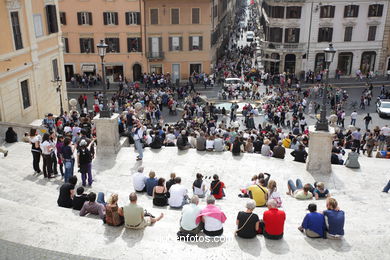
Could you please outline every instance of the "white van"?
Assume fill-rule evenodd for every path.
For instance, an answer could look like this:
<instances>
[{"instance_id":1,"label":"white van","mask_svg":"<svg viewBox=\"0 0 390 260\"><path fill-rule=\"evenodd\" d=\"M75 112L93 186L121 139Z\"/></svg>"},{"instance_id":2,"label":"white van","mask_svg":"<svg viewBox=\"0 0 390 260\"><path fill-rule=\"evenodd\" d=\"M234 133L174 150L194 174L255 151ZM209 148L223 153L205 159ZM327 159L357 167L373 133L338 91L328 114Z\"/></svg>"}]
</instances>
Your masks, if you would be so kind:
<instances>
[{"instance_id":1,"label":"white van","mask_svg":"<svg viewBox=\"0 0 390 260\"><path fill-rule=\"evenodd\" d=\"M247 31L246 36L247 42L253 42L254 40L254 32L252 31Z\"/></svg>"}]
</instances>

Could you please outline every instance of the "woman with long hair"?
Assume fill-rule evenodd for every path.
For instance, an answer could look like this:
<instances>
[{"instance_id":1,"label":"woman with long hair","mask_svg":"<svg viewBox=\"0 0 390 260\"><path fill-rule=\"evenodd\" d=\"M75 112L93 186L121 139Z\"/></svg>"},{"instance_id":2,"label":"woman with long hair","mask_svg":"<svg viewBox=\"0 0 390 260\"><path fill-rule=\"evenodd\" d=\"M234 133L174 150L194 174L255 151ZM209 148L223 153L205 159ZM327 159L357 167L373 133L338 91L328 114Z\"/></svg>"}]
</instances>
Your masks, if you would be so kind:
<instances>
[{"instance_id":1,"label":"woman with long hair","mask_svg":"<svg viewBox=\"0 0 390 260\"><path fill-rule=\"evenodd\" d=\"M277 186L276 181L273 180L269 180L268 185L268 201L272 199L276 201L277 207L281 207L282 205L281 197L280 196L279 192L277 192Z\"/></svg>"},{"instance_id":2,"label":"woman with long hair","mask_svg":"<svg viewBox=\"0 0 390 260\"><path fill-rule=\"evenodd\" d=\"M38 135L37 131L35 128L31 128L33 129L30 129L29 139L30 143L32 146L31 150L33 157L33 168L35 172L35 174L40 174L41 172L41 170L39 164L40 164L41 152L42 152L40 146L42 139L40 135Z\"/></svg>"}]
</instances>

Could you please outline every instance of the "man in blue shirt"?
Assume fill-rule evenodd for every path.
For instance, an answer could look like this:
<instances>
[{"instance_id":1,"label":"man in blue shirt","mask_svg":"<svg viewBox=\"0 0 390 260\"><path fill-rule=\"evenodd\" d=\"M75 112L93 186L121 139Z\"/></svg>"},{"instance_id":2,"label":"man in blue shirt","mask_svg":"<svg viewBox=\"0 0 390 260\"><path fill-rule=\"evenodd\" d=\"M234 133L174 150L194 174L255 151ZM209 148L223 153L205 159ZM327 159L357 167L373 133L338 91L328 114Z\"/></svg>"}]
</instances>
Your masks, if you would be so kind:
<instances>
[{"instance_id":1,"label":"man in blue shirt","mask_svg":"<svg viewBox=\"0 0 390 260\"><path fill-rule=\"evenodd\" d=\"M327 238L332 239L341 239L344 234L344 230L345 216L344 211L343 211L339 209L337 201L333 198L328 198L327 201L327 209L322 213L324 214L327 228Z\"/></svg>"},{"instance_id":2,"label":"man in blue shirt","mask_svg":"<svg viewBox=\"0 0 390 260\"><path fill-rule=\"evenodd\" d=\"M308 209L311 213L306 214L301 226L297 228L302 232L305 232L306 235L311 238L321 238L321 237L325 238L325 229L326 231L325 220L324 215L321 214L317 212L317 208L316 204L313 203L309 204Z\"/></svg>"}]
</instances>

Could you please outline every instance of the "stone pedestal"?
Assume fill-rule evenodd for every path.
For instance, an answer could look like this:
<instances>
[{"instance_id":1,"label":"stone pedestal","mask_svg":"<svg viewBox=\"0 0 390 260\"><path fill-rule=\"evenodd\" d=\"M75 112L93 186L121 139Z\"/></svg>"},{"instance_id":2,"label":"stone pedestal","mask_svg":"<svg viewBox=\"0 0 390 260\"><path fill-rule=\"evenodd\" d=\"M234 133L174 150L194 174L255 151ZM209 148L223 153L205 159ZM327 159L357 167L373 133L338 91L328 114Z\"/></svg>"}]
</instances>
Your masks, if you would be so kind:
<instances>
[{"instance_id":1,"label":"stone pedestal","mask_svg":"<svg viewBox=\"0 0 390 260\"><path fill-rule=\"evenodd\" d=\"M332 142L334 134L334 128L329 127L329 132L321 131L316 131L314 126L309 126L309 153L306 168L308 172L315 173L329 173L332 171L331 166L331 158Z\"/></svg>"},{"instance_id":2,"label":"stone pedestal","mask_svg":"<svg viewBox=\"0 0 390 260\"><path fill-rule=\"evenodd\" d=\"M97 115L94 120L96 126L97 144L97 154L115 154L120 150L119 133L118 122L119 114L114 113L110 118L100 118L100 115Z\"/></svg>"}]
</instances>

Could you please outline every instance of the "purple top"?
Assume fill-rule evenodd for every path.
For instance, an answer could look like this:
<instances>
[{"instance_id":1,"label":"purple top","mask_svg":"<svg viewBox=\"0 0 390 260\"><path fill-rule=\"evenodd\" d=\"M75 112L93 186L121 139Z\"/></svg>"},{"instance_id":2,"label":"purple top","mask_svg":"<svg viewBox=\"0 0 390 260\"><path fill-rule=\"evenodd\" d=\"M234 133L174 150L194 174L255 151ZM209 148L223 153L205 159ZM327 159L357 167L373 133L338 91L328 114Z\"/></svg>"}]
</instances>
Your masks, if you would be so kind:
<instances>
[{"instance_id":1,"label":"purple top","mask_svg":"<svg viewBox=\"0 0 390 260\"><path fill-rule=\"evenodd\" d=\"M102 219L104 219L105 212L105 208L103 205L96 202L92 202L86 201L83 206L80 212L80 216L84 216L89 213L91 214L98 215Z\"/></svg>"}]
</instances>

